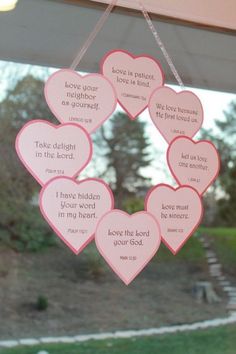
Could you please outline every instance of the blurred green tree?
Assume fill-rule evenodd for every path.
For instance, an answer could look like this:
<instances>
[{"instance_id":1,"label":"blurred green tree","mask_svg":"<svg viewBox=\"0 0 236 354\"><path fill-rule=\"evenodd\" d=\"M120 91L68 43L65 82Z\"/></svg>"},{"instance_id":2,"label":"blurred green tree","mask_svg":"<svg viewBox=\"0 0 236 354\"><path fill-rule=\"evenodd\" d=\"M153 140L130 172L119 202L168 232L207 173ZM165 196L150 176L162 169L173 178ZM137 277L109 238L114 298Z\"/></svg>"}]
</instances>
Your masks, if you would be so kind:
<instances>
[{"instance_id":1,"label":"blurred green tree","mask_svg":"<svg viewBox=\"0 0 236 354\"><path fill-rule=\"evenodd\" d=\"M220 153L221 165L220 175L215 185L215 197L217 201L217 211L215 219L215 224L229 226L236 226L236 100L230 103L228 109L224 113L224 120L215 120L215 124L218 132L216 135L212 130L204 130L202 134L202 138L210 139L215 145Z\"/></svg>"},{"instance_id":2,"label":"blurred green tree","mask_svg":"<svg viewBox=\"0 0 236 354\"><path fill-rule=\"evenodd\" d=\"M28 121L32 119L39 119L55 120L47 107L43 94L44 81L37 78L31 75L28 75L18 81L15 86L8 91L5 98L0 104L0 203L0 240L4 242L14 249L21 250L25 249L34 250L51 242L50 234L52 234L40 214L39 210L35 206L33 202L33 198L39 190L39 186L22 165L18 158L14 148L16 135L21 127Z\"/></svg>"},{"instance_id":3,"label":"blurred green tree","mask_svg":"<svg viewBox=\"0 0 236 354\"><path fill-rule=\"evenodd\" d=\"M151 178L144 176L143 169L149 166L152 160L150 153L150 144L148 138L145 133L145 123L138 119L131 121L125 113L118 112L110 119L106 128L102 126L96 135L95 142L96 145L100 150L105 158L106 164L104 170L103 177L107 178L111 184L115 196L116 208L123 208L126 203L126 198L132 198L138 194L144 194L151 182Z\"/></svg>"}]
</instances>

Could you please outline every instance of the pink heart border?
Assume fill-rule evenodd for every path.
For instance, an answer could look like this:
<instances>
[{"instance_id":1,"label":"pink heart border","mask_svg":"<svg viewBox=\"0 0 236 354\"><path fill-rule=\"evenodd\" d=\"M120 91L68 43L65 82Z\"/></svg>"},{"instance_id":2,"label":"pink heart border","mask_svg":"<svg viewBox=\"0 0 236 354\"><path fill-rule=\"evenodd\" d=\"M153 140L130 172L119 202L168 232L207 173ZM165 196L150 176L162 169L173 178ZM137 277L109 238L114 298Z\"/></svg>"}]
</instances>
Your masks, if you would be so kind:
<instances>
[{"instance_id":1,"label":"pink heart border","mask_svg":"<svg viewBox=\"0 0 236 354\"><path fill-rule=\"evenodd\" d=\"M221 166L221 162L219 153L215 146L211 141L202 139L204 140L195 141L192 139L186 136L181 135L173 139L169 145L167 150L166 155L167 163L172 175L177 182L180 186L182 185L178 178L175 174L170 165L169 160L169 152L172 145L177 139L181 139L183 138L187 139L193 143L195 145L196 145L202 142L210 144L214 149L215 150L217 155L218 167L217 171L215 175L208 184L204 190L200 193L198 192L199 195L202 196L213 182L216 180L219 174ZM191 186L193 189L195 188Z\"/></svg>"},{"instance_id":2,"label":"pink heart border","mask_svg":"<svg viewBox=\"0 0 236 354\"><path fill-rule=\"evenodd\" d=\"M165 80L165 76L161 65L159 61L151 56L147 55L148 54L143 54L136 56L125 50L121 49L116 49L108 52L105 55L101 60L100 63L100 71L102 75L104 75L103 70L104 63L108 56L114 53L119 52L125 53L133 59L143 58L144 57L150 59L155 62L158 66L160 70L162 77L162 85L158 86L158 88L163 87L164 82ZM131 120L135 120L139 115L147 109L148 106L148 102L147 104L143 109L134 116L131 115L129 111L125 108L119 99L117 94L116 92L117 100L117 101L123 109L127 114ZM150 96L151 98L151 93Z\"/></svg>"},{"instance_id":3,"label":"pink heart border","mask_svg":"<svg viewBox=\"0 0 236 354\"><path fill-rule=\"evenodd\" d=\"M137 276L147 265L155 255L157 252L160 246L161 242L161 230L158 222L154 216L150 213L146 211L141 211L131 214L131 215L119 209L113 209L102 216L97 225L95 233L95 240L96 246L99 252L114 272L125 284L125 285L129 285ZM119 213L124 215L129 218L131 218L135 215L142 214L149 215L154 221L159 231L159 238L157 246L155 250L151 255L129 280L126 279L116 268L116 267L111 264L109 259L107 257L103 252L100 247L97 243L96 238L97 228L98 230L99 225L106 216L113 212L119 212Z\"/></svg>"},{"instance_id":4,"label":"pink heart border","mask_svg":"<svg viewBox=\"0 0 236 354\"><path fill-rule=\"evenodd\" d=\"M111 85L111 89L113 90L114 98L115 96L114 104L110 113L102 120L95 127L89 134L91 134L99 128L114 112L116 108L117 104L117 94L115 89L111 81L105 76L101 74L97 73L92 73L84 75L81 75L77 72L73 70L68 68L64 68L57 71L51 75L50 76L46 82L44 88L44 95L49 108L54 115L59 121L60 123L65 124L69 123L70 122L64 123L62 116L57 113L54 109L52 104L51 103L50 97L48 94L47 84L60 72L70 72L78 76L82 80L87 78L91 76L97 76L101 78L101 77L105 80ZM74 124L81 126L81 125L74 122Z\"/></svg>"},{"instance_id":5,"label":"pink heart border","mask_svg":"<svg viewBox=\"0 0 236 354\"><path fill-rule=\"evenodd\" d=\"M197 229L201 222L204 215L204 211L202 199L200 195L196 189L190 186L186 185L182 185L175 188L169 185L164 183L160 183L150 189L147 194L145 198L145 210L147 210L148 198L149 200L150 195L156 188L161 187L166 187L170 189L175 192L179 190L179 189L186 188L190 189L197 193L197 194L199 197L201 204L201 214L198 222L194 227L186 238L181 244L178 248L177 250L173 250L170 245L168 245L166 241L164 239L161 232L161 238L164 245L171 251L173 255L176 255L179 251L189 239L192 235ZM160 225L160 229L161 231L161 226ZM156 217L152 214L154 217L155 218Z\"/></svg>"},{"instance_id":6,"label":"pink heart border","mask_svg":"<svg viewBox=\"0 0 236 354\"><path fill-rule=\"evenodd\" d=\"M20 160L25 167L30 173L33 177L41 186L45 186L45 183L41 181L31 168L25 161L23 156L21 154L19 147L19 140L23 132L28 126L33 124L36 123L43 123L50 126L55 129L59 129L69 125L70 126L75 126L75 127L80 129L84 132L87 137L90 148L90 153L87 160L81 168L72 176L70 177L74 178L87 166L90 161L92 157L93 149L92 141L90 136L86 130L82 127L77 124L73 123L66 123L58 125L55 125L45 120L40 119L36 119L30 121L24 125L18 133L16 137L15 144L15 148L17 152L17 154ZM47 184L50 180L46 182ZM56 176L59 177L61 176Z\"/></svg>"},{"instance_id":7,"label":"pink heart border","mask_svg":"<svg viewBox=\"0 0 236 354\"><path fill-rule=\"evenodd\" d=\"M77 186L86 182L90 181L94 181L102 183L106 188L110 195L111 199L111 209L108 213L112 211L114 207L114 197L110 188L103 180L96 178L87 178L81 181L77 181L74 179L69 177L63 176L65 177L59 176L55 177L46 183L41 190L39 196L39 205L41 213L49 225L56 234L68 247L74 254L78 255L94 238L97 226L100 220L98 221L96 226L95 231L88 239L80 248L81 249L77 250L67 242L67 241L62 234L57 228L54 224L55 223L51 222L47 215L44 211L42 204L43 193L48 186L50 184L56 180L61 179L67 179L76 184Z\"/></svg>"},{"instance_id":8,"label":"pink heart border","mask_svg":"<svg viewBox=\"0 0 236 354\"><path fill-rule=\"evenodd\" d=\"M203 124L205 116L204 113L204 111L202 103L198 96L193 92L189 90L185 90L178 92L177 92L173 89L168 86L161 86L163 87L159 87L154 90L151 95L148 103L148 107L149 115L154 125L159 132L167 143L168 144L172 143L170 141L169 143L163 134L160 130L155 124L152 117L150 110L150 103L152 98L156 92L157 91L164 87L166 87L172 91L177 95L180 95L186 93L190 93L195 96L199 100L201 108L202 114L202 118L200 126L191 136L191 138L193 138L201 128ZM173 139L174 140L176 137ZM181 134L180 136L182 136Z\"/></svg>"}]
</instances>

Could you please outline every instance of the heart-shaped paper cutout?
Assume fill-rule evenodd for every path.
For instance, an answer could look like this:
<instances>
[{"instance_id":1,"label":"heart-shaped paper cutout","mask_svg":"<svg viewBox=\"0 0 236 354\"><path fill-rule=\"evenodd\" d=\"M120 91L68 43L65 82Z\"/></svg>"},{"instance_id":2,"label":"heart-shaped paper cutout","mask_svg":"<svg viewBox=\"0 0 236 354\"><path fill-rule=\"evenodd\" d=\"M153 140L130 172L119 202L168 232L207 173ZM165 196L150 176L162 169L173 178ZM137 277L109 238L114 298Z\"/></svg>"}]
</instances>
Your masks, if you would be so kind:
<instances>
[{"instance_id":1,"label":"heart-shaped paper cutout","mask_svg":"<svg viewBox=\"0 0 236 354\"><path fill-rule=\"evenodd\" d=\"M203 213L202 201L198 193L192 187L186 186L178 187L177 189L165 184L159 184L150 190L145 201L145 207L147 211L153 215L160 224L162 240L174 255L180 250L199 225L201 221Z\"/></svg>"},{"instance_id":2,"label":"heart-shaped paper cutout","mask_svg":"<svg viewBox=\"0 0 236 354\"><path fill-rule=\"evenodd\" d=\"M74 177L78 175L81 170L83 170L90 160L92 155L92 144L89 134L81 127L72 123L64 124L57 126L43 120L33 120L23 126L16 138L16 150L19 157L23 164L37 181L42 185L54 177L62 175L65 176Z\"/></svg>"},{"instance_id":3,"label":"heart-shaped paper cutout","mask_svg":"<svg viewBox=\"0 0 236 354\"><path fill-rule=\"evenodd\" d=\"M151 57L146 55L135 56L123 50L110 51L102 60L101 65L101 70L104 76L106 76L113 84L116 90L118 101L122 107L127 113L131 119L134 119L145 110L148 105L149 99L154 89L163 85L164 77L161 67L158 61Z\"/></svg>"},{"instance_id":4,"label":"heart-shaped paper cutout","mask_svg":"<svg viewBox=\"0 0 236 354\"><path fill-rule=\"evenodd\" d=\"M62 69L50 76L45 85L45 97L49 107L53 113L61 123L73 122L82 126L90 133L94 132L97 128L101 126L105 120L109 118L116 108L117 100L115 91L112 85L107 78L99 74L90 74L83 76L70 69Z\"/></svg>"},{"instance_id":5,"label":"heart-shaped paper cutout","mask_svg":"<svg viewBox=\"0 0 236 354\"><path fill-rule=\"evenodd\" d=\"M169 87L160 87L153 92L149 102L149 112L153 122L156 127L160 132L168 144L176 137L182 135L192 138L198 131L201 127L203 122L203 114L204 116L202 105L198 97L192 91L182 91L178 93Z\"/></svg>"},{"instance_id":6,"label":"heart-shaped paper cutout","mask_svg":"<svg viewBox=\"0 0 236 354\"><path fill-rule=\"evenodd\" d=\"M95 240L98 250L115 273L120 277L123 282L127 285L138 275L156 253L159 247L161 242L159 225L153 216L146 212L140 212L130 215L120 210L114 210L104 215L98 224L95 236Z\"/></svg>"},{"instance_id":7,"label":"heart-shaped paper cutout","mask_svg":"<svg viewBox=\"0 0 236 354\"><path fill-rule=\"evenodd\" d=\"M40 207L42 214L54 231L71 250L76 254L80 253L89 242L94 238L94 234L98 221L104 214L113 209L114 203L113 196L111 190L102 180L96 179L88 179L78 182L72 179L64 177L56 177L45 185L42 189L40 195Z\"/></svg>"},{"instance_id":8,"label":"heart-shaped paper cutout","mask_svg":"<svg viewBox=\"0 0 236 354\"><path fill-rule=\"evenodd\" d=\"M167 160L171 173L180 185L189 185L195 188L201 196L218 176L220 168L220 160L219 155L214 145L210 141L204 140L196 142L189 138L182 136L174 139L167 150Z\"/></svg>"}]
</instances>

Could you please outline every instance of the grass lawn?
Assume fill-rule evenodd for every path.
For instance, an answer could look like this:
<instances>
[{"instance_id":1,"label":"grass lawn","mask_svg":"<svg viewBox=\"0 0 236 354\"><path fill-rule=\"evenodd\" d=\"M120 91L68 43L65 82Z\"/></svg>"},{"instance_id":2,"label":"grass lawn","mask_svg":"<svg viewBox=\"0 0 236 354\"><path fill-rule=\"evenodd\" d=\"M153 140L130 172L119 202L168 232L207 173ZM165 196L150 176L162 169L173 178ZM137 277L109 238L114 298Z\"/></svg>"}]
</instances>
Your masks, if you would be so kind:
<instances>
[{"instance_id":1,"label":"grass lawn","mask_svg":"<svg viewBox=\"0 0 236 354\"><path fill-rule=\"evenodd\" d=\"M192 236L178 253L178 254L174 256L167 247L163 244L161 244L161 246L157 253L156 258L157 262L184 262L182 261L189 263L197 263L201 264L202 262L206 261L205 251L201 243L196 237Z\"/></svg>"},{"instance_id":2,"label":"grass lawn","mask_svg":"<svg viewBox=\"0 0 236 354\"><path fill-rule=\"evenodd\" d=\"M135 338L129 339L124 339L97 341L91 341L78 344L57 344L28 347L21 347L10 349L4 349L0 350L0 354L36 354L41 350L48 351L49 354L159 354L236 354L236 326L234 325L193 332L189 332L167 335Z\"/></svg>"},{"instance_id":3,"label":"grass lawn","mask_svg":"<svg viewBox=\"0 0 236 354\"><path fill-rule=\"evenodd\" d=\"M227 273L231 274L235 276L236 272L236 228L201 228L200 231L204 234L208 235L212 241L212 245L220 261ZM235 352L236 354L236 349Z\"/></svg>"}]
</instances>

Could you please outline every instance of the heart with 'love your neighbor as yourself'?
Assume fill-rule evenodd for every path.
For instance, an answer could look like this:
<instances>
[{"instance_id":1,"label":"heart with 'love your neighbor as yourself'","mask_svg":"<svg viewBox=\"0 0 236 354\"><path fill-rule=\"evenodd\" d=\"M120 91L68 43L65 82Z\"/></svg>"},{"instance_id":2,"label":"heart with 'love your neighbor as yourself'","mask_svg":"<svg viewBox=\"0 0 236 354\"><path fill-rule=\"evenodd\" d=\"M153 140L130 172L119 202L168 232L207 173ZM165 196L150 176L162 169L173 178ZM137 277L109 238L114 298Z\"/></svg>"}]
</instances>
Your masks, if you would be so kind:
<instances>
[{"instance_id":1,"label":"heart with 'love your neighbor as yourself'","mask_svg":"<svg viewBox=\"0 0 236 354\"><path fill-rule=\"evenodd\" d=\"M115 91L110 81L102 75L98 74L89 74L83 76L70 69L62 69L50 76L45 85L45 97L49 107L53 113L61 123L67 123L72 122L81 125L88 133L92 133L98 128L111 116L115 109L117 104L117 99Z\"/></svg>"}]
</instances>

